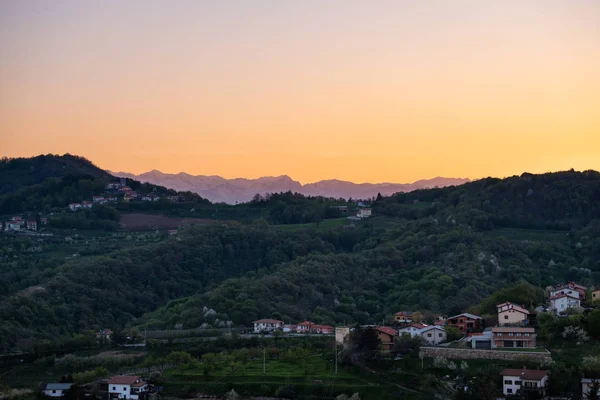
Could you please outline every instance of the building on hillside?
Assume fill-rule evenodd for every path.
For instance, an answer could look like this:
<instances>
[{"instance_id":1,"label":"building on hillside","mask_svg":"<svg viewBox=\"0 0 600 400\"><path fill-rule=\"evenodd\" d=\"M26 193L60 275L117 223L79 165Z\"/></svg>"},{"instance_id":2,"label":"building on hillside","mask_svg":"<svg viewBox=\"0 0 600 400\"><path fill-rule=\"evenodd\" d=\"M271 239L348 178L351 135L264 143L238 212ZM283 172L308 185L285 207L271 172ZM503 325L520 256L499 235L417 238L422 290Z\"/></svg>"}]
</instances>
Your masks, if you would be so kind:
<instances>
[{"instance_id":1,"label":"building on hillside","mask_svg":"<svg viewBox=\"0 0 600 400\"><path fill-rule=\"evenodd\" d=\"M583 301L585 300L586 296L587 289L585 286L577 284L571 281L566 284L559 285L551 289L550 293L550 297L556 296L560 294L567 294L573 296L571 297L576 297Z\"/></svg>"},{"instance_id":2,"label":"building on hillside","mask_svg":"<svg viewBox=\"0 0 600 400\"><path fill-rule=\"evenodd\" d=\"M385 351L390 351L393 349L398 332L396 329L390 327L384 326L380 326L375 328L379 339L381 343L381 349Z\"/></svg>"},{"instance_id":3,"label":"building on hillside","mask_svg":"<svg viewBox=\"0 0 600 400\"><path fill-rule=\"evenodd\" d=\"M38 227L37 225L37 221L35 220L28 220L26 224L28 230L33 231L37 231Z\"/></svg>"},{"instance_id":4,"label":"building on hillside","mask_svg":"<svg viewBox=\"0 0 600 400\"><path fill-rule=\"evenodd\" d=\"M110 182L112 183L108 183L106 187L107 190L118 190L121 186L122 185L118 182Z\"/></svg>"},{"instance_id":5,"label":"building on hillside","mask_svg":"<svg viewBox=\"0 0 600 400\"><path fill-rule=\"evenodd\" d=\"M104 328L106 329L102 329L97 332L96 333L96 339L99 340L111 340L113 333L111 329L110 329Z\"/></svg>"},{"instance_id":6,"label":"building on hillside","mask_svg":"<svg viewBox=\"0 0 600 400\"><path fill-rule=\"evenodd\" d=\"M581 309L581 301L578 297L567 294L562 293L554 296L550 298L550 305L549 309L553 311L557 314L561 314L565 312L569 308L577 309Z\"/></svg>"},{"instance_id":7,"label":"building on hillside","mask_svg":"<svg viewBox=\"0 0 600 400\"><path fill-rule=\"evenodd\" d=\"M297 326L298 325L290 324L284 324L282 330L285 333L289 333L296 332Z\"/></svg>"},{"instance_id":8,"label":"building on hillside","mask_svg":"<svg viewBox=\"0 0 600 400\"><path fill-rule=\"evenodd\" d=\"M334 327L326 325L314 324L311 328L311 333L322 334L333 334L334 332Z\"/></svg>"},{"instance_id":9,"label":"building on hillside","mask_svg":"<svg viewBox=\"0 0 600 400\"><path fill-rule=\"evenodd\" d=\"M175 203L179 202L180 199L179 196L175 195L173 196L168 196L167 198L170 202Z\"/></svg>"},{"instance_id":10,"label":"building on hillside","mask_svg":"<svg viewBox=\"0 0 600 400\"><path fill-rule=\"evenodd\" d=\"M485 328L483 332L477 332L469 334L469 338L467 339L471 344L471 348L479 350L489 350L494 348L494 340L493 335L492 328Z\"/></svg>"},{"instance_id":11,"label":"building on hillside","mask_svg":"<svg viewBox=\"0 0 600 400\"><path fill-rule=\"evenodd\" d=\"M447 320L438 320L434 322L434 325L439 326L446 326L447 322Z\"/></svg>"},{"instance_id":12,"label":"building on hillside","mask_svg":"<svg viewBox=\"0 0 600 400\"><path fill-rule=\"evenodd\" d=\"M463 313L458 315L447 318L447 326L457 328L464 335L468 334L468 333L481 331L483 327L483 321L481 317L468 313Z\"/></svg>"},{"instance_id":13,"label":"building on hillside","mask_svg":"<svg viewBox=\"0 0 600 400\"><path fill-rule=\"evenodd\" d=\"M81 203L83 208L86 208L91 209L93 206L93 202L89 201L84 201Z\"/></svg>"},{"instance_id":14,"label":"building on hillside","mask_svg":"<svg viewBox=\"0 0 600 400\"><path fill-rule=\"evenodd\" d=\"M20 216L13 216L12 218L11 216L11 221L17 223L21 223L23 222L23 218Z\"/></svg>"},{"instance_id":15,"label":"building on hillside","mask_svg":"<svg viewBox=\"0 0 600 400\"><path fill-rule=\"evenodd\" d=\"M359 219L368 218L372 216L372 213L371 208L362 208L358 211L357 216Z\"/></svg>"},{"instance_id":16,"label":"building on hillside","mask_svg":"<svg viewBox=\"0 0 600 400\"><path fill-rule=\"evenodd\" d=\"M296 329L297 333L310 333L312 330L312 326L314 326L316 324L310 321L303 321L296 326Z\"/></svg>"},{"instance_id":17,"label":"building on hillside","mask_svg":"<svg viewBox=\"0 0 600 400\"><path fill-rule=\"evenodd\" d=\"M398 330L399 335L404 335L406 334L412 336L410 337L420 336L420 331L424 328L428 326L428 325L420 323L414 323Z\"/></svg>"},{"instance_id":18,"label":"building on hillside","mask_svg":"<svg viewBox=\"0 0 600 400\"><path fill-rule=\"evenodd\" d=\"M531 327L511 327L505 326L503 327L493 327L492 330L494 340L493 347L498 348L536 348L536 338L535 329Z\"/></svg>"},{"instance_id":19,"label":"building on hillside","mask_svg":"<svg viewBox=\"0 0 600 400\"><path fill-rule=\"evenodd\" d=\"M93 203L97 203L101 204L105 202L106 201L104 197L102 196L93 196L92 199Z\"/></svg>"},{"instance_id":20,"label":"building on hillside","mask_svg":"<svg viewBox=\"0 0 600 400\"><path fill-rule=\"evenodd\" d=\"M48 221L48 218L46 217L41 217L40 219L40 223L43 225L47 225Z\"/></svg>"},{"instance_id":21,"label":"building on hillside","mask_svg":"<svg viewBox=\"0 0 600 400\"><path fill-rule=\"evenodd\" d=\"M520 395L524 392L534 391L538 393L539 398L545 397L548 384L548 371L544 370L533 370L524 368L522 369L504 369L500 374L503 380L503 395Z\"/></svg>"},{"instance_id":22,"label":"building on hillside","mask_svg":"<svg viewBox=\"0 0 600 400\"><path fill-rule=\"evenodd\" d=\"M64 396L66 391L70 389L73 384L71 383L49 383L47 384L46 384L43 390L44 395L50 397L62 397Z\"/></svg>"},{"instance_id":23,"label":"building on hillside","mask_svg":"<svg viewBox=\"0 0 600 400\"><path fill-rule=\"evenodd\" d=\"M169 236L170 236L178 234L178 230L176 229L171 229L167 231Z\"/></svg>"},{"instance_id":24,"label":"building on hillside","mask_svg":"<svg viewBox=\"0 0 600 400\"><path fill-rule=\"evenodd\" d=\"M108 387L109 399L131 399L138 400L141 394L149 391L149 385L139 376L116 376L108 379Z\"/></svg>"},{"instance_id":25,"label":"building on hillside","mask_svg":"<svg viewBox=\"0 0 600 400\"><path fill-rule=\"evenodd\" d=\"M14 222L16 221L11 221L7 223L5 227L5 230L20 231L22 230L22 227L23 225L21 221Z\"/></svg>"},{"instance_id":26,"label":"building on hillside","mask_svg":"<svg viewBox=\"0 0 600 400\"><path fill-rule=\"evenodd\" d=\"M592 302L599 301L600 301L600 289L597 288L592 291Z\"/></svg>"},{"instance_id":27,"label":"building on hillside","mask_svg":"<svg viewBox=\"0 0 600 400\"><path fill-rule=\"evenodd\" d=\"M254 322L254 333L266 332L270 332L274 331L278 329L282 329L284 324L283 321L272 319L261 319Z\"/></svg>"},{"instance_id":28,"label":"building on hillside","mask_svg":"<svg viewBox=\"0 0 600 400\"><path fill-rule=\"evenodd\" d=\"M74 212L80 210L82 207L83 206L79 203L72 203L68 206L70 210Z\"/></svg>"},{"instance_id":29,"label":"building on hillside","mask_svg":"<svg viewBox=\"0 0 600 400\"><path fill-rule=\"evenodd\" d=\"M400 311L395 314L394 319L396 323L405 324L409 324L413 322L412 316L414 312L408 311Z\"/></svg>"},{"instance_id":30,"label":"building on hillside","mask_svg":"<svg viewBox=\"0 0 600 400\"><path fill-rule=\"evenodd\" d=\"M335 339L337 344L343 345L347 345L348 343L350 332L350 328L346 326L337 326L339 327L335 327Z\"/></svg>"},{"instance_id":31,"label":"building on hillside","mask_svg":"<svg viewBox=\"0 0 600 400\"><path fill-rule=\"evenodd\" d=\"M118 190L119 192L128 193L126 192L131 192L132 190L131 188L125 185L121 186L120 186Z\"/></svg>"},{"instance_id":32,"label":"building on hillside","mask_svg":"<svg viewBox=\"0 0 600 400\"><path fill-rule=\"evenodd\" d=\"M497 304L498 318L498 325L501 326L510 325L515 326L519 325L520 326L528 325L530 312L523 306L518 305L510 302L505 302L507 303Z\"/></svg>"},{"instance_id":33,"label":"building on hillside","mask_svg":"<svg viewBox=\"0 0 600 400\"><path fill-rule=\"evenodd\" d=\"M107 202L116 202L118 201L118 197L114 196L108 196L105 198Z\"/></svg>"},{"instance_id":34,"label":"building on hillside","mask_svg":"<svg viewBox=\"0 0 600 400\"><path fill-rule=\"evenodd\" d=\"M447 335L445 329L442 327L434 325L430 326L427 326L419 330L419 336L429 345L438 345L447 341Z\"/></svg>"},{"instance_id":35,"label":"building on hillside","mask_svg":"<svg viewBox=\"0 0 600 400\"><path fill-rule=\"evenodd\" d=\"M581 381L582 391L581 389L582 399L588 399L597 398L600 393L600 379L582 378ZM596 397L591 397L594 395L591 393L595 391Z\"/></svg>"}]
</instances>

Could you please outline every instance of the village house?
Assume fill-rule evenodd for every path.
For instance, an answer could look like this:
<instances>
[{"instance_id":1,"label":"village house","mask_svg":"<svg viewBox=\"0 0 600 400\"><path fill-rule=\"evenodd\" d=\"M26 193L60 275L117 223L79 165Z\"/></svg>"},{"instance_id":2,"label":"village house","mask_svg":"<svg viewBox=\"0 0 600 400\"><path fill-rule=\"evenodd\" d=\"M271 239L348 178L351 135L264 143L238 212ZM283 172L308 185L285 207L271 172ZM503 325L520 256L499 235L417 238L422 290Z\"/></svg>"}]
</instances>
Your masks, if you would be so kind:
<instances>
[{"instance_id":1,"label":"village house","mask_svg":"<svg viewBox=\"0 0 600 400\"><path fill-rule=\"evenodd\" d=\"M535 329L531 327L509 327L505 326L503 327L493 327L492 330L494 342L493 343L493 347L498 348L536 348L536 338Z\"/></svg>"},{"instance_id":2,"label":"village house","mask_svg":"<svg viewBox=\"0 0 600 400\"><path fill-rule=\"evenodd\" d=\"M447 318L447 326L454 327L458 329L464 335L473 332L481 331L483 327L483 321L481 317L468 313L464 313L451 317Z\"/></svg>"},{"instance_id":3,"label":"village house","mask_svg":"<svg viewBox=\"0 0 600 400\"><path fill-rule=\"evenodd\" d=\"M312 329L312 325L313 326L316 324L310 321L303 321L296 326L296 332L299 333L310 333Z\"/></svg>"},{"instance_id":4,"label":"village house","mask_svg":"<svg viewBox=\"0 0 600 400\"><path fill-rule=\"evenodd\" d=\"M385 326L375 327L379 339L381 343L381 348L385 351L389 351L393 349L395 342L395 340L398 335L398 331L393 328Z\"/></svg>"},{"instance_id":5,"label":"village house","mask_svg":"<svg viewBox=\"0 0 600 400\"><path fill-rule=\"evenodd\" d=\"M177 229L171 229L169 230L168 231L168 235L170 236L175 235L179 232L178 231Z\"/></svg>"},{"instance_id":6,"label":"village house","mask_svg":"<svg viewBox=\"0 0 600 400\"><path fill-rule=\"evenodd\" d=\"M37 221L35 220L28 220L26 224L28 230L33 231L37 231Z\"/></svg>"},{"instance_id":7,"label":"village house","mask_svg":"<svg viewBox=\"0 0 600 400\"><path fill-rule=\"evenodd\" d=\"M287 325L283 325L282 331L285 333L289 333L296 332L297 326L298 325L290 324L285 324Z\"/></svg>"},{"instance_id":8,"label":"village house","mask_svg":"<svg viewBox=\"0 0 600 400\"><path fill-rule=\"evenodd\" d=\"M406 311L400 311L395 314L394 319L396 323L405 324L409 324L413 322L412 316L414 312Z\"/></svg>"},{"instance_id":9,"label":"village house","mask_svg":"<svg viewBox=\"0 0 600 400\"><path fill-rule=\"evenodd\" d=\"M121 186L122 185L118 182L110 182L112 183L108 183L106 187L107 190L118 190Z\"/></svg>"},{"instance_id":10,"label":"village house","mask_svg":"<svg viewBox=\"0 0 600 400\"><path fill-rule=\"evenodd\" d=\"M68 206L70 210L74 212L80 210L82 207L83 206L79 203L72 203Z\"/></svg>"},{"instance_id":11,"label":"village house","mask_svg":"<svg viewBox=\"0 0 600 400\"><path fill-rule=\"evenodd\" d=\"M326 325L324 325L314 324L311 329L311 333L324 334L333 334L334 332L334 327Z\"/></svg>"},{"instance_id":12,"label":"village house","mask_svg":"<svg viewBox=\"0 0 600 400\"><path fill-rule=\"evenodd\" d=\"M140 393L148 392L150 386L139 376L116 376L108 379L108 390L110 399L131 399L138 400Z\"/></svg>"},{"instance_id":13,"label":"village house","mask_svg":"<svg viewBox=\"0 0 600 400\"><path fill-rule=\"evenodd\" d=\"M70 389L73 384L71 383L49 383L47 384L46 384L43 390L44 395L50 397L62 397L64 396L66 391Z\"/></svg>"},{"instance_id":14,"label":"village house","mask_svg":"<svg viewBox=\"0 0 600 400\"><path fill-rule=\"evenodd\" d=\"M529 321L529 316L530 312L522 306L520 306L510 302L505 302L507 303L497 304L498 318L498 325L501 326L510 325L514 326L521 325L528 325Z\"/></svg>"},{"instance_id":15,"label":"village house","mask_svg":"<svg viewBox=\"0 0 600 400\"><path fill-rule=\"evenodd\" d=\"M179 196L168 196L167 198L170 202L175 203L179 202Z\"/></svg>"},{"instance_id":16,"label":"village house","mask_svg":"<svg viewBox=\"0 0 600 400\"><path fill-rule=\"evenodd\" d=\"M119 199L115 196L108 196L105 198L107 202L117 202L118 200Z\"/></svg>"},{"instance_id":17,"label":"village house","mask_svg":"<svg viewBox=\"0 0 600 400\"><path fill-rule=\"evenodd\" d=\"M492 328L485 328L483 332L470 333L468 340L471 344L471 348L479 350L489 350L494 348L494 339L493 335Z\"/></svg>"},{"instance_id":18,"label":"village house","mask_svg":"<svg viewBox=\"0 0 600 400\"><path fill-rule=\"evenodd\" d=\"M107 328L103 329L102 329L97 332L96 333L96 339L99 340L111 340L112 336L113 333L111 329L105 329Z\"/></svg>"},{"instance_id":19,"label":"village house","mask_svg":"<svg viewBox=\"0 0 600 400\"><path fill-rule=\"evenodd\" d=\"M410 337L420 336L420 333L423 328L428 327L428 325L420 323L414 323L409 326L399 329L399 335L404 335L406 334L412 336Z\"/></svg>"},{"instance_id":20,"label":"village house","mask_svg":"<svg viewBox=\"0 0 600 400\"><path fill-rule=\"evenodd\" d=\"M371 208L363 208L359 210L357 214L357 217L361 219L363 218L367 218L372 216L372 213Z\"/></svg>"},{"instance_id":21,"label":"village house","mask_svg":"<svg viewBox=\"0 0 600 400\"><path fill-rule=\"evenodd\" d=\"M22 225L22 221L10 221L5 224L5 230L20 231L21 231Z\"/></svg>"},{"instance_id":22,"label":"village house","mask_svg":"<svg viewBox=\"0 0 600 400\"><path fill-rule=\"evenodd\" d=\"M41 216L40 221L42 225L47 225L48 221L48 218L46 217L42 217Z\"/></svg>"},{"instance_id":23,"label":"village house","mask_svg":"<svg viewBox=\"0 0 600 400\"><path fill-rule=\"evenodd\" d=\"M254 333L267 332L271 332L275 330L283 328L283 321L272 319L261 319L254 322Z\"/></svg>"},{"instance_id":24,"label":"village house","mask_svg":"<svg viewBox=\"0 0 600 400\"><path fill-rule=\"evenodd\" d=\"M86 208L91 209L93 206L93 202L89 201L84 201L81 203L83 208Z\"/></svg>"},{"instance_id":25,"label":"village house","mask_svg":"<svg viewBox=\"0 0 600 400\"><path fill-rule=\"evenodd\" d=\"M125 193L130 192L133 190L130 187L126 186L120 186L118 190L120 192Z\"/></svg>"},{"instance_id":26,"label":"village house","mask_svg":"<svg viewBox=\"0 0 600 400\"><path fill-rule=\"evenodd\" d=\"M133 191L129 191L124 194L124 201L129 201L137 198L138 196L138 194L137 193Z\"/></svg>"},{"instance_id":27,"label":"village house","mask_svg":"<svg viewBox=\"0 0 600 400\"><path fill-rule=\"evenodd\" d=\"M445 329L442 327L434 325L430 326L426 326L419 331L419 335L427 344L432 345L439 345L447 340L447 335Z\"/></svg>"},{"instance_id":28,"label":"village house","mask_svg":"<svg viewBox=\"0 0 600 400\"><path fill-rule=\"evenodd\" d=\"M550 305L549 309L554 311L557 314L561 314L571 307L577 309L581 308L581 301L578 297L563 293L554 296L550 298Z\"/></svg>"},{"instance_id":29,"label":"village house","mask_svg":"<svg viewBox=\"0 0 600 400\"><path fill-rule=\"evenodd\" d=\"M105 202L106 201L104 197L102 196L93 196L92 199L93 203L97 203L101 204Z\"/></svg>"},{"instance_id":30,"label":"village house","mask_svg":"<svg viewBox=\"0 0 600 400\"><path fill-rule=\"evenodd\" d=\"M522 369L504 369L500 374L503 380L503 395L515 395L520 394L524 391L536 391L542 397L546 395L548 380L548 371L544 370L533 370L524 368Z\"/></svg>"},{"instance_id":31,"label":"village house","mask_svg":"<svg viewBox=\"0 0 600 400\"><path fill-rule=\"evenodd\" d=\"M582 399L592 399L592 391L595 391L597 395L600 394L600 379L582 378L581 381L582 388L581 392L582 396Z\"/></svg>"},{"instance_id":32,"label":"village house","mask_svg":"<svg viewBox=\"0 0 600 400\"><path fill-rule=\"evenodd\" d=\"M551 289L550 293L550 297L556 296L560 294L566 294L584 301L586 296L587 288L583 286L571 281L566 284L560 285L555 287Z\"/></svg>"}]
</instances>

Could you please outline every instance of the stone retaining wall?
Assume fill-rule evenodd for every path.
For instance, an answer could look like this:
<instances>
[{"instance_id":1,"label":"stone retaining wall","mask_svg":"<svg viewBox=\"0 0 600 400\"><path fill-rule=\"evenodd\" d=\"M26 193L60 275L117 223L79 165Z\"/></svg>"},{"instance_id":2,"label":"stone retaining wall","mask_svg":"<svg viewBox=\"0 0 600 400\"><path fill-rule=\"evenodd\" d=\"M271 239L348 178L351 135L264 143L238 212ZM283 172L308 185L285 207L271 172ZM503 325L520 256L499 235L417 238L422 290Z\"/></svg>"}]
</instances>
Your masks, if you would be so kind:
<instances>
[{"instance_id":1,"label":"stone retaining wall","mask_svg":"<svg viewBox=\"0 0 600 400\"><path fill-rule=\"evenodd\" d=\"M479 350L468 348L429 347L420 347L420 356L433 358L438 357L442 357L448 359L494 359L501 360L524 361L529 361L541 363L545 360L550 360L552 355L548 352L507 351L495 350Z\"/></svg>"}]
</instances>

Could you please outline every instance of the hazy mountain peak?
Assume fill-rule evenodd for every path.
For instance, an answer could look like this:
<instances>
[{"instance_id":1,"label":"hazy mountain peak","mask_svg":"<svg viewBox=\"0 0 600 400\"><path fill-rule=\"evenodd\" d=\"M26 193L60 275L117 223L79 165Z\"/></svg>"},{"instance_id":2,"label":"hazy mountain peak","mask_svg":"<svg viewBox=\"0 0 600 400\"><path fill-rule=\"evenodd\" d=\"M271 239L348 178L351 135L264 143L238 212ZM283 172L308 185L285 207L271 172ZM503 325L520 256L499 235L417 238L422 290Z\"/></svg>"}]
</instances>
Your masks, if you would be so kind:
<instances>
[{"instance_id":1,"label":"hazy mountain peak","mask_svg":"<svg viewBox=\"0 0 600 400\"><path fill-rule=\"evenodd\" d=\"M213 202L220 202L233 203L250 201L255 194L273 193L290 191L315 196L351 198L368 198L373 197L380 193L385 196L398 192L404 192L438 186L440 187L465 183L470 179L437 177L429 179L423 179L409 184L389 183L356 183L335 179L328 179L302 185L301 183L286 175L260 177L255 179L241 178L227 179L220 176L193 175L183 172L175 174L164 173L158 170L154 169L138 175L124 172L108 172L113 175L126 177L174 189L180 191L192 191Z\"/></svg>"}]
</instances>

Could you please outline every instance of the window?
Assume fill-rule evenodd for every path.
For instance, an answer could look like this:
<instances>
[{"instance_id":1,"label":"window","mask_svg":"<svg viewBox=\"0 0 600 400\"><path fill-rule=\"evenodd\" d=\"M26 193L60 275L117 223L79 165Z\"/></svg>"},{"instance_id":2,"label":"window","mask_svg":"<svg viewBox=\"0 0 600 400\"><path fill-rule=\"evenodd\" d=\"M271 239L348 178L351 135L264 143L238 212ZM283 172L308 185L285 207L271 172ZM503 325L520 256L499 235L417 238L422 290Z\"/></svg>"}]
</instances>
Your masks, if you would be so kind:
<instances>
[{"instance_id":1,"label":"window","mask_svg":"<svg viewBox=\"0 0 600 400\"><path fill-rule=\"evenodd\" d=\"M516 336L521 336L522 334L521 333L517 333Z\"/></svg>"},{"instance_id":2,"label":"window","mask_svg":"<svg viewBox=\"0 0 600 400\"><path fill-rule=\"evenodd\" d=\"M52 393L56 393L56 390L52 390Z\"/></svg>"},{"instance_id":3,"label":"window","mask_svg":"<svg viewBox=\"0 0 600 400\"><path fill-rule=\"evenodd\" d=\"M498 336L500 337L503 336L501 332L498 332L497 335Z\"/></svg>"},{"instance_id":4,"label":"window","mask_svg":"<svg viewBox=\"0 0 600 400\"><path fill-rule=\"evenodd\" d=\"M530 333L525 333L524 336L526 336L526 337L530 336Z\"/></svg>"},{"instance_id":5,"label":"window","mask_svg":"<svg viewBox=\"0 0 600 400\"><path fill-rule=\"evenodd\" d=\"M116 388L117 387L113 386L112 390L116 390Z\"/></svg>"},{"instance_id":6,"label":"window","mask_svg":"<svg viewBox=\"0 0 600 400\"><path fill-rule=\"evenodd\" d=\"M514 384L518 386L521 386L521 381L515 381Z\"/></svg>"},{"instance_id":7,"label":"window","mask_svg":"<svg viewBox=\"0 0 600 400\"><path fill-rule=\"evenodd\" d=\"M444 334L440 333L437 335L441 338L444 336L442 335Z\"/></svg>"},{"instance_id":8,"label":"window","mask_svg":"<svg viewBox=\"0 0 600 400\"><path fill-rule=\"evenodd\" d=\"M511 337L515 335L513 333L509 333L508 336Z\"/></svg>"},{"instance_id":9,"label":"window","mask_svg":"<svg viewBox=\"0 0 600 400\"><path fill-rule=\"evenodd\" d=\"M512 394L513 392L512 388L507 388L507 392L508 394Z\"/></svg>"},{"instance_id":10,"label":"window","mask_svg":"<svg viewBox=\"0 0 600 400\"><path fill-rule=\"evenodd\" d=\"M508 315L505 315L504 318L506 321L508 319Z\"/></svg>"},{"instance_id":11,"label":"window","mask_svg":"<svg viewBox=\"0 0 600 400\"><path fill-rule=\"evenodd\" d=\"M511 385L513 384L512 380L506 380L505 379L504 384Z\"/></svg>"},{"instance_id":12,"label":"window","mask_svg":"<svg viewBox=\"0 0 600 400\"><path fill-rule=\"evenodd\" d=\"M125 387L123 387L123 391L127 391L127 388Z\"/></svg>"}]
</instances>

